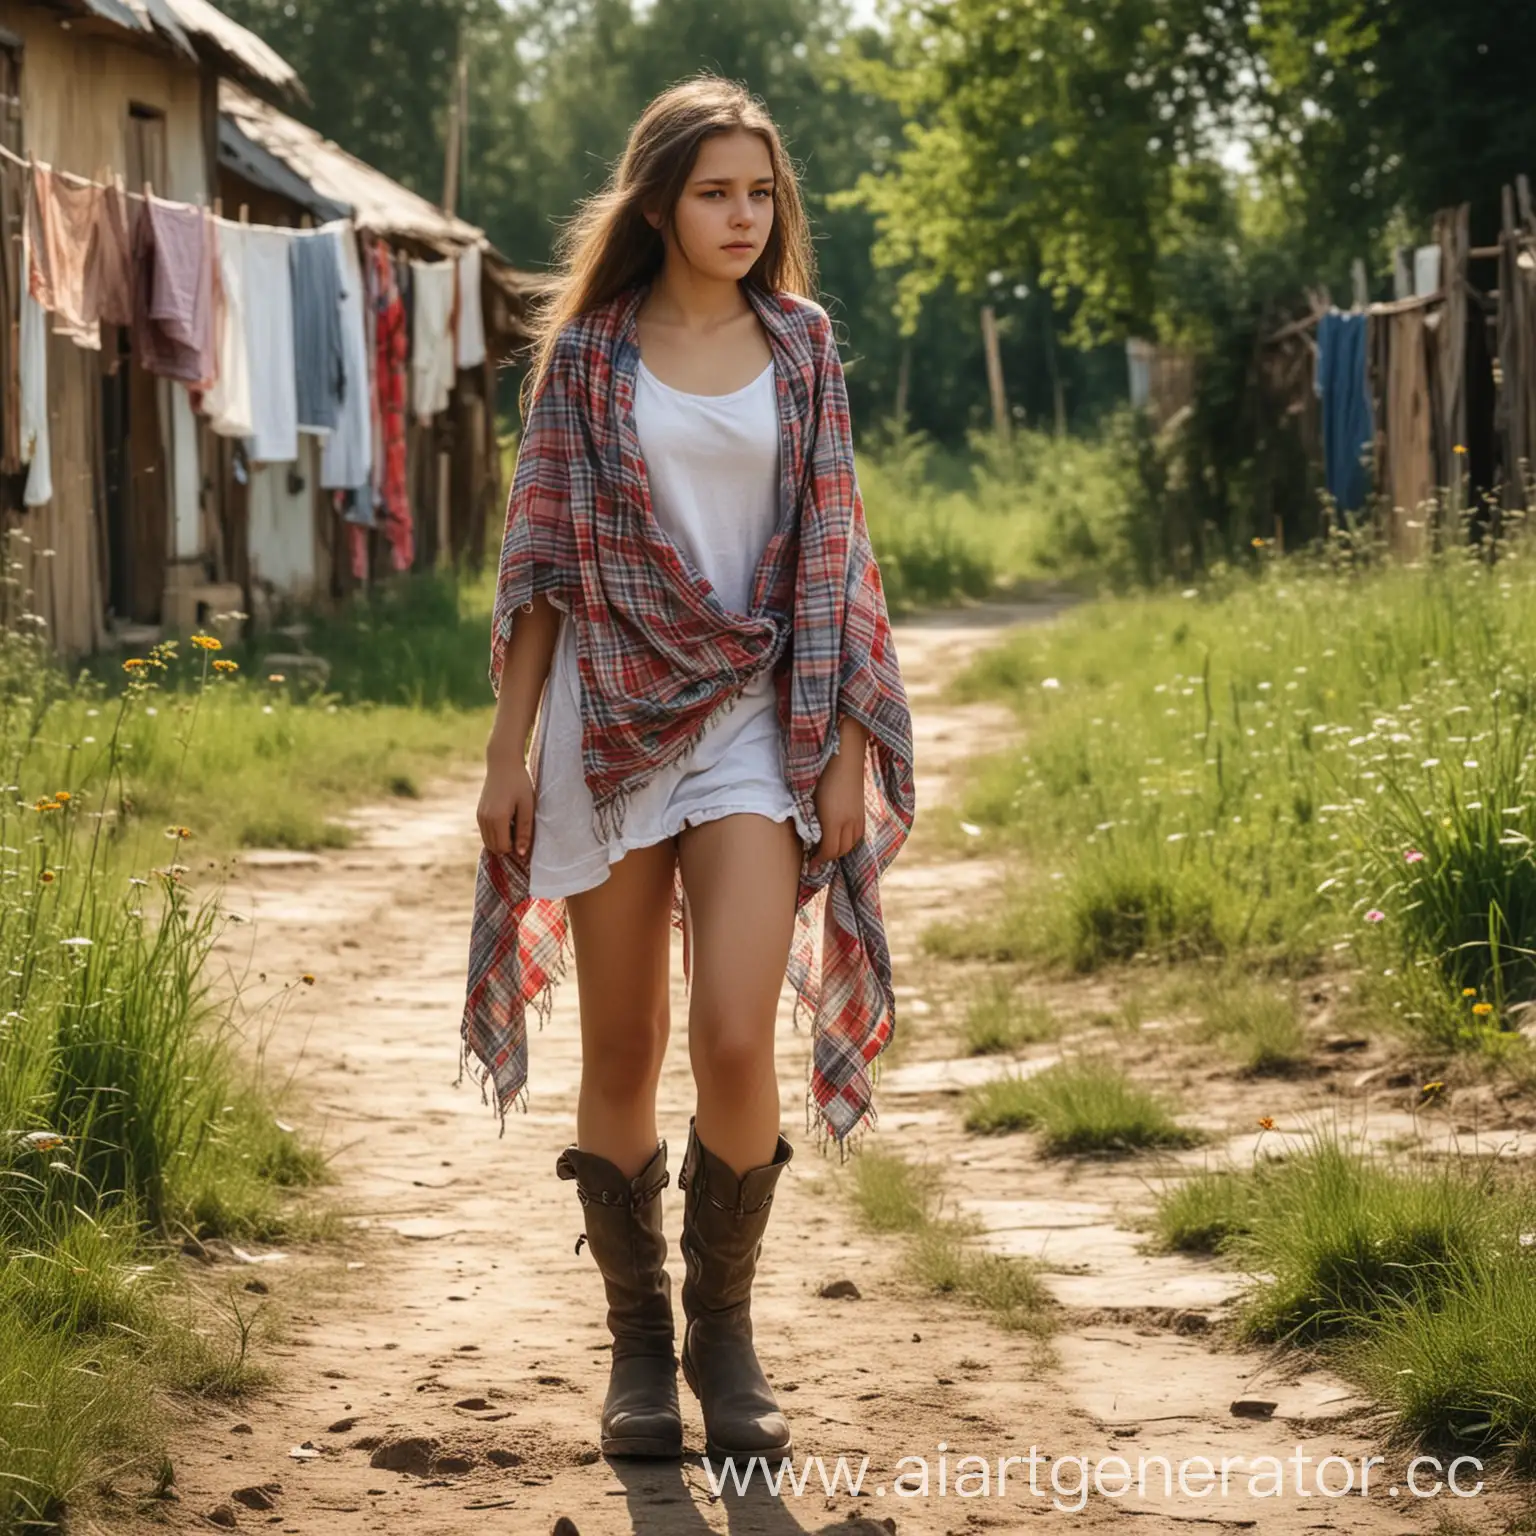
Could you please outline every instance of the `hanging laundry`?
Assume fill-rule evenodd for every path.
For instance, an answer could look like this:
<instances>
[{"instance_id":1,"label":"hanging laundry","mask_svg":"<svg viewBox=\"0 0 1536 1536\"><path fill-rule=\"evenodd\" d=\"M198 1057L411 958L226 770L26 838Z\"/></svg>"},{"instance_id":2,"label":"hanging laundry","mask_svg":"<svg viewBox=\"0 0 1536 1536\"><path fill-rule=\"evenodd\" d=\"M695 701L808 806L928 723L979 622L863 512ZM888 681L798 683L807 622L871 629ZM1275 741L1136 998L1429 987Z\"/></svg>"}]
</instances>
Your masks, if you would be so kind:
<instances>
[{"instance_id":1,"label":"hanging laundry","mask_svg":"<svg viewBox=\"0 0 1536 1536\"><path fill-rule=\"evenodd\" d=\"M100 324L131 327L133 323L133 230L136 218L133 206L124 192L115 187L104 187L98 201L93 258L93 278Z\"/></svg>"},{"instance_id":2,"label":"hanging laundry","mask_svg":"<svg viewBox=\"0 0 1536 1536\"><path fill-rule=\"evenodd\" d=\"M328 433L337 428L347 387L347 369L342 330L342 278L335 240L330 232L319 230L294 235L290 247L293 299L293 323L300 431Z\"/></svg>"},{"instance_id":3,"label":"hanging laundry","mask_svg":"<svg viewBox=\"0 0 1536 1536\"><path fill-rule=\"evenodd\" d=\"M21 294L19 336L20 429L20 461L30 468L23 496L24 506L44 505L53 498L47 383L47 323L45 311L25 285ZM23 272L30 266L30 224L23 236Z\"/></svg>"},{"instance_id":4,"label":"hanging laundry","mask_svg":"<svg viewBox=\"0 0 1536 1536\"><path fill-rule=\"evenodd\" d=\"M223 437L250 438L255 430L249 348L250 319L247 308L246 257L249 228L219 219L217 225L219 270L222 295L217 333L218 381L204 396L203 407L213 431Z\"/></svg>"},{"instance_id":5,"label":"hanging laundry","mask_svg":"<svg viewBox=\"0 0 1536 1536\"><path fill-rule=\"evenodd\" d=\"M1414 296L1424 297L1438 293L1442 285L1443 250L1438 244L1418 247L1414 255Z\"/></svg>"},{"instance_id":6,"label":"hanging laundry","mask_svg":"<svg viewBox=\"0 0 1536 1536\"><path fill-rule=\"evenodd\" d=\"M1370 485L1366 461L1374 440L1374 426L1366 379L1367 349L1367 320L1365 314L1343 314L1336 310L1323 315L1318 323L1316 389L1321 401L1326 484L1330 494L1341 510L1356 511L1363 505Z\"/></svg>"},{"instance_id":7,"label":"hanging laundry","mask_svg":"<svg viewBox=\"0 0 1536 1536\"><path fill-rule=\"evenodd\" d=\"M286 463L298 460L298 418L293 319L293 296L288 235L286 231L252 228L246 231L244 260L246 337L253 428L248 448L249 459L258 463Z\"/></svg>"},{"instance_id":8,"label":"hanging laundry","mask_svg":"<svg viewBox=\"0 0 1536 1536\"><path fill-rule=\"evenodd\" d=\"M209 212L149 196L139 218L135 236L134 261L136 273L134 340L141 365L153 373L205 389L216 381L215 312L216 237Z\"/></svg>"},{"instance_id":9,"label":"hanging laundry","mask_svg":"<svg viewBox=\"0 0 1536 1536\"><path fill-rule=\"evenodd\" d=\"M478 246L472 246L460 257L458 277L457 367L462 370L482 367L487 357L482 294L482 252Z\"/></svg>"},{"instance_id":10,"label":"hanging laundry","mask_svg":"<svg viewBox=\"0 0 1536 1536\"><path fill-rule=\"evenodd\" d=\"M456 341L453 324L457 263L448 260L432 263L417 261L411 263L414 315L411 359L413 408L418 419L426 422L447 409L455 380Z\"/></svg>"},{"instance_id":11,"label":"hanging laundry","mask_svg":"<svg viewBox=\"0 0 1536 1536\"><path fill-rule=\"evenodd\" d=\"M92 258L101 188L95 185L75 186L54 175L48 167L38 165L33 168L31 197L28 212L32 227L29 285L33 298L54 317L53 331L87 350L100 350L99 301L94 287Z\"/></svg>"},{"instance_id":12,"label":"hanging laundry","mask_svg":"<svg viewBox=\"0 0 1536 1536\"><path fill-rule=\"evenodd\" d=\"M407 395L409 344L406 306L398 284L396 262L382 242L373 243L371 252L375 306L376 347L374 377L381 428L375 447L375 499L384 515L384 528L391 547L392 565L397 572L410 569L414 562L414 531L409 494L407 458Z\"/></svg>"},{"instance_id":13,"label":"hanging laundry","mask_svg":"<svg viewBox=\"0 0 1536 1536\"><path fill-rule=\"evenodd\" d=\"M370 526L373 521L372 490L372 390L366 387L369 375L363 280L354 227L348 220L325 226L333 243L342 284L340 322L347 387L336 426L322 447L320 483L323 489L360 490L358 502L365 510Z\"/></svg>"}]
</instances>

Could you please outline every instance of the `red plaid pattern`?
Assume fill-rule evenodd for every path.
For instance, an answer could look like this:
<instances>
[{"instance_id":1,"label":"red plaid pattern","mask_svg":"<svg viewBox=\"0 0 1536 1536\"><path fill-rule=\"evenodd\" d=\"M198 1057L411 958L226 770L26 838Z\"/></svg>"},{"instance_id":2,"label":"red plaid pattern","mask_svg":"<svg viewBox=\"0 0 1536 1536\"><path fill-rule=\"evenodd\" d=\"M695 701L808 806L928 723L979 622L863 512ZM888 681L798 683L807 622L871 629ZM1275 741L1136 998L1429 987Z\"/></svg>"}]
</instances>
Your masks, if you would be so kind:
<instances>
[{"instance_id":1,"label":"red plaid pattern","mask_svg":"<svg viewBox=\"0 0 1536 1536\"><path fill-rule=\"evenodd\" d=\"M490 678L498 689L514 614L543 591L575 618L583 719L582 757L600 838L621 829L628 796L655 773L686 755L715 718L764 667L774 669L788 784L806 823L819 836L814 790L837 744L836 721L846 715L867 727L866 837L849 855L813 874L804 860L787 975L796 992L795 1018L814 1022L807 1120L843 1144L856 1126L873 1119L874 1066L895 1028L895 1005L878 882L910 832L914 813L911 720L856 480L845 382L829 318L808 299L748 290L773 347L781 437L781 518L758 566L749 614L732 614L655 520L634 421L639 288L567 325L531 405L511 489L493 621ZM481 852L462 1029L463 1059L493 1094L498 1114L526 1100L528 1008L543 1022L566 963L568 930L564 901L531 898L528 861ZM682 915L679 877L673 919Z\"/></svg>"}]
</instances>

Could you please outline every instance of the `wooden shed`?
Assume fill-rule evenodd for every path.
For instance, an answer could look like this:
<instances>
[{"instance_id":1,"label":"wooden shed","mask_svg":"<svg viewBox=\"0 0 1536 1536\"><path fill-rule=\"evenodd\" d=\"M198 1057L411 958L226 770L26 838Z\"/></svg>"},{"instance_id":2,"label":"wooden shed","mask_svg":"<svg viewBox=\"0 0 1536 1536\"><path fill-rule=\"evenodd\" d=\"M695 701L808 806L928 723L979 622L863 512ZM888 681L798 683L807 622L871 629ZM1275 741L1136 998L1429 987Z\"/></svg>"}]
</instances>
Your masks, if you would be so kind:
<instances>
[{"instance_id":1,"label":"wooden shed","mask_svg":"<svg viewBox=\"0 0 1536 1536\"><path fill-rule=\"evenodd\" d=\"M49 414L54 472L54 496L44 507L22 508L14 432L8 422L0 483L0 517L33 537L35 605L48 623L56 648L70 654L96 649L127 628L160 624L166 591L201 563L206 543L205 432L193 415L186 392L132 365L128 334L109 328L98 353L53 335L48 340ZM138 9L120 0L0 0L0 148L96 180L117 174L175 200L207 204L216 191L219 78L230 73L272 91L297 91L297 75L273 50L202 0L162 0ZM17 300L23 200L12 160L0 196L7 309Z\"/></svg>"}]
</instances>

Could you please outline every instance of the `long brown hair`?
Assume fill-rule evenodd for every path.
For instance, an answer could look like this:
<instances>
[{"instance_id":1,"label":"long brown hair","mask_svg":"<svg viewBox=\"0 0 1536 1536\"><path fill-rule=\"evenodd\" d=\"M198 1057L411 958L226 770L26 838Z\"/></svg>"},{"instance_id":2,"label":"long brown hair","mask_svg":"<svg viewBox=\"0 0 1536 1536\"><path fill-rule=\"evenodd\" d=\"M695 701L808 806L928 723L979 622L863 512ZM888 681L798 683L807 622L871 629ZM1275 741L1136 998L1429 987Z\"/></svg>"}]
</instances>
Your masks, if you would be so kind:
<instances>
[{"instance_id":1,"label":"long brown hair","mask_svg":"<svg viewBox=\"0 0 1536 1536\"><path fill-rule=\"evenodd\" d=\"M549 365L558 333L568 321L605 304L630 287L655 278L666 254L662 233L645 218L645 209L663 209L663 222L668 228L705 138L742 129L757 134L768 148L774 180L774 222L765 247L744 280L760 290L814 296L815 268L808 224L795 171L776 126L762 102L737 83L705 73L672 86L649 103L632 129L624 152L606 188L584 202L562 231L555 250L560 273L533 322L533 360L522 389L524 410Z\"/></svg>"}]
</instances>

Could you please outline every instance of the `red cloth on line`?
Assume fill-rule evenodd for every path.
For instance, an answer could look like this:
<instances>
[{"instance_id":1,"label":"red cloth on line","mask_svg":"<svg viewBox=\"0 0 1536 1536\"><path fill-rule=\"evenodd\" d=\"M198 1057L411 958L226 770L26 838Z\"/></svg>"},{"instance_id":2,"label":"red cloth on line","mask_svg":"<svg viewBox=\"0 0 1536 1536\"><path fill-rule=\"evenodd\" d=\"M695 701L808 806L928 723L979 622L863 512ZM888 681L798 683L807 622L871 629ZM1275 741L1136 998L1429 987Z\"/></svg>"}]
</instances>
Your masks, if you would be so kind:
<instances>
[{"instance_id":1,"label":"red cloth on line","mask_svg":"<svg viewBox=\"0 0 1536 1536\"><path fill-rule=\"evenodd\" d=\"M383 514L383 527L391 548L392 564L397 571L409 570L414 562L414 534L407 474L407 421L409 338L406 310L400 293L393 257L383 242L374 241L369 252L374 304L375 366L373 370L376 401L376 502Z\"/></svg>"}]
</instances>

